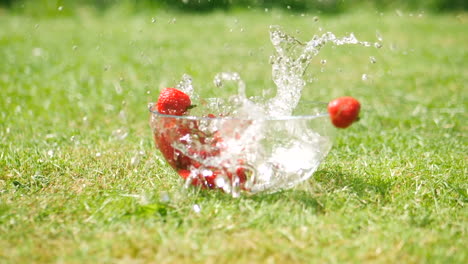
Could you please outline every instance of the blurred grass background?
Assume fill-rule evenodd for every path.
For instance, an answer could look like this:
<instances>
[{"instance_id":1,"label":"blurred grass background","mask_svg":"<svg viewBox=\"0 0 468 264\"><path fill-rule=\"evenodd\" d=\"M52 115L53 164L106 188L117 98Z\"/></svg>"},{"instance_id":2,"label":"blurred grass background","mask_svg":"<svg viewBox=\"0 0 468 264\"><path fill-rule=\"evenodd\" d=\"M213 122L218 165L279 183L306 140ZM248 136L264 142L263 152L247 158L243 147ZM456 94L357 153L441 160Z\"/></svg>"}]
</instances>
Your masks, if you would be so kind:
<instances>
[{"instance_id":1,"label":"blurred grass background","mask_svg":"<svg viewBox=\"0 0 468 264\"><path fill-rule=\"evenodd\" d=\"M464 0L360 0L247 0L0 0L0 6L6 7L21 13L35 15L58 16L70 15L77 11L76 7L81 7L85 6L100 11L106 10L117 6L122 7L129 11L145 11L155 9L173 9L192 12L204 12L216 10L221 10L267 8L277 8L303 12L304 11L310 11L328 13L338 13L353 9L366 7L381 11L385 10L394 9L412 10L434 12L459 11L468 9L468 1ZM66 7L59 14L56 11L58 7Z\"/></svg>"}]
</instances>

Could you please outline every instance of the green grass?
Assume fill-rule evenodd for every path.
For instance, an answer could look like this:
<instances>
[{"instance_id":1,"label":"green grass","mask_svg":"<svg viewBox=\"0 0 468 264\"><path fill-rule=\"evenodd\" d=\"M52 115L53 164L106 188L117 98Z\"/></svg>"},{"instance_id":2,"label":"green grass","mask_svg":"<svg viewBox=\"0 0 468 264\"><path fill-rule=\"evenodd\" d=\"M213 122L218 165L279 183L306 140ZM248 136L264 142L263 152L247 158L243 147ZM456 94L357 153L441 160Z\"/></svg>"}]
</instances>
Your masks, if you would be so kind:
<instances>
[{"instance_id":1,"label":"green grass","mask_svg":"<svg viewBox=\"0 0 468 264\"><path fill-rule=\"evenodd\" d=\"M197 15L170 13L123 15L116 11L101 16L91 15L84 10L76 16L67 18L36 18L0 13L0 257L1 263L117 263L188 263L195 262L218 263L234 262L245 263L344 263L466 263L468 259L467 162L467 98L468 76L466 44L467 14L428 15L363 12L328 17L321 15L316 23L312 15L259 11ZM189 73L202 96L225 95L232 91L215 90L211 80L217 72L238 71L249 86L249 94L260 94L262 88L271 87L269 56L272 52L267 33L269 24L279 24L302 39L308 39L322 27L339 35L352 31L362 40L376 41L376 31L384 37L382 49L348 46L335 48L325 47L308 72L317 80L306 87L304 98L325 101L341 95L353 95L363 102L363 119L350 129L339 131L332 152L311 179L296 189L273 194L233 199L218 192L182 191L180 179L164 162L154 147L148 122L147 103L155 100L161 88L175 85L184 73ZM195 204L202 208L198 214L192 209ZM376 65L369 62L369 56L376 57ZM368 74L368 81L361 80L362 74ZM321 66L320 59L326 59L328 64ZM160 196L170 195L168 203Z\"/></svg>"}]
</instances>

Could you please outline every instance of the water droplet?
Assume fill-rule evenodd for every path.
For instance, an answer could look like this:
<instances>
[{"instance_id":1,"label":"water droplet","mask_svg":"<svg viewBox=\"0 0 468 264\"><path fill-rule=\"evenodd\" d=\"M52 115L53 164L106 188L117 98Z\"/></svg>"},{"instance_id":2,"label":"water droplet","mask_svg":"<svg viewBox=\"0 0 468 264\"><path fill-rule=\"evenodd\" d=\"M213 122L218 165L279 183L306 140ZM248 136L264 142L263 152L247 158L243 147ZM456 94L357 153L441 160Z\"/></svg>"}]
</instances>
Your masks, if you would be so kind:
<instances>
[{"instance_id":1,"label":"water droplet","mask_svg":"<svg viewBox=\"0 0 468 264\"><path fill-rule=\"evenodd\" d=\"M270 10L267 8L265 8L264 11L267 12Z\"/></svg>"},{"instance_id":2,"label":"water droplet","mask_svg":"<svg viewBox=\"0 0 468 264\"><path fill-rule=\"evenodd\" d=\"M242 28L241 27L240 32L244 32L245 30L246 29Z\"/></svg>"},{"instance_id":3,"label":"water droplet","mask_svg":"<svg viewBox=\"0 0 468 264\"><path fill-rule=\"evenodd\" d=\"M305 14L303 13L302 12L301 17L305 17Z\"/></svg>"},{"instance_id":4,"label":"water droplet","mask_svg":"<svg viewBox=\"0 0 468 264\"><path fill-rule=\"evenodd\" d=\"M128 133L127 129L123 128L118 128L120 129L117 129L112 132L112 136L117 139L119 140L123 140L127 137L129 133Z\"/></svg>"},{"instance_id":5,"label":"water droplet","mask_svg":"<svg viewBox=\"0 0 468 264\"><path fill-rule=\"evenodd\" d=\"M6 133L9 134L10 132L10 127L7 127L6 129Z\"/></svg>"},{"instance_id":6,"label":"water droplet","mask_svg":"<svg viewBox=\"0 0 468 264\"><path fill-rule=\"evenodd\" d=\"M396 12L396 14L400 17L404 16L403 15L402 11L398 9L394 11Z\"/></svg>"},{"instance_id":7,"label":"water droplet","mask_svg":"<svg viewBox=\"0 0 468 264\"><path fill-rule=\"evenodd\" d=\"M150 90L147 90L146 93L147 94L149 95L151 92Z\"/></svg>"},{"instance_id":8,"label":"water droplet","mask_svg":"<svg viewBox=\"0 0 468 264\"><path fill-rule=\"evenodd\" d=\"M57 137L56 134L48 134L44 137L47 139L51 139Z\"/></svg>"},{"instance_id":9,"label":"water droplet","mask_svg":"<svg viewBox=\"0 0 468 264\"><path fill-rule=\"evenodd\" d=\"M127 116L125 111L123 110L122 109L119 113L119 117L124 123L127 119Z\"/></svg>"},{"instance_id":10,"label":"water droplet","mask_svg":"<svg viewBox=\"0 0 468 264\"><path fill-rule=\"evenodd\" d=\"M378 42L376 42L375 44L374 42L374 47L379 49L382 48L382 44Z\"/></svg>"},{"instance_id":11,"label":"water droplet","mask_svg":"<svg viewBox=\"0 0 468 264\"><path fill-rule=\"evenodd\" d=\"M383 38L380 32L378 31L377 30L376 35L377 39L381 42L383 41Z\"/></svg>"},{"instance_id":12,"label":"water droplet","mask_svg":"<svg viewBox=\"0 0 468 264\"><path fill-rule=\"evenodd\" d=\"M138 165L139 161L139 157L137 156L135 156L131 158L130 163L131 166L135 166Z\"/></svg>"},{"instance_id":13,"label":"water droplet","mask_svg":"<svg viewBox=\"0 0 468 264\"><path fill-rule=\"evenodd\" d=\"M76 45L72 46L72 50L74 50L74 51L78 49L78 47L79 46Z\"/></svg>"},{"instance_id":14,"label":"water droplet","mask_svg":"<svg viewBox=\"0 0 468 264\"><path fill-rule=\"evenodd\" d=\"M201 208L198 204L194 204L192 208L195 213L200 213L201 212Z\"/></svg>"},{"instance_id":15,"label":"water droplet","mask_svg":"<svg viewBox=\"0 0 468 264\"><path fill-rule=\"evenodd\" d=\"M49 150L48 149L47 154L49 157L53 157L54 155L54 151L53 150Z\"/></svg>"},{"instance_id":16,"label":"water droplet","mask_svg":"<svg viewBox=\"0 0 468 264\"><path fill-rule=\"evenodd\" d=\"M97 157L101 157L103 155L99 152L98 152L94 155Z\"/></svg>"},{"instance_id":17,"label":"water droplet","mask_svg":"<svg viewBox=\"0 0 468 264\"><path fill-rule=\"evenodd\" d=\"M269 62L270 64L274 64L275 62L275 58L277 58L273 55L270 55L269 58Z\"/></svg>"},{"instance_id":18,"label":"water droplet","mask_svg":"<svg viewBox=\"0 0 468 264\"><path fill-rule=\"evenodd\" d=\"M319 17L315 16L314 15L313 20L314 22L318 22L319 21Z\"/></svg>"},{"instance_id":19,"label":"water droplet","mask_svg":"<svg viewBox=\"0 0 468 264\"><path fill-rule=\"evenodd\" d=\"M327 62L327 60L323 59L319 62L323 65L325 65Z\"/></svg>"},{"instance_id":20,"label":"water droplet","mask_svg":"<svg viewBox=\"0 0 468 264\"><path fill-rule=\"evenodd\" d=\"M364 81L368 80L368 75L366 74L362 74L361 79Z\"/></svg>"},{"instance_id":21,"label":"water droplet","mask_svg":"<svg viewBox=\"0 0 468 264\"><path fill-rule=\"evenodd\" d=\"M58 11L62 11L63 10L63 6L59 6L58 9Z\"/></svg>"},{"instance_id":22,"label":"water droplet","mask_svg":"<svg viewBox=\"0 0 468 264\"><path fill-rule=\"evenodd\" d=\"M169 22L169 24L175 24L176 22L176 18L172 18Z\"/></svg>"},{"instance_id":23,"label":"water droplet","mask_svg":"<svg viewBox=\"0 0 468 264\"><path fill-rule=\"evenodd\" d=\"M156 17L153 17L151 20L152 23L156 23L157 21Z\"/></svg>"},{"instance_id":24,"label":"water droplet","mask_svg":"<svg viewBox=\"0 0 468 264\"><path fill-rule=\"evenodd\" d=\"M370 56L369 59L372 64L375 64L377 61L375 57L374 56Z\"/></svg>"},{"instance_id":25,"label":"water droplet","mask_svg":"<svg viewBox=\"0 0 468 264\"><path fill-rule=\"evenodd\" d=\"M42 56L43 50L41 48L35 47L37 48L34 48L32 52L33 56L37 57Z\"/></svg>"},{"instance_id":26,"label":"water droplet","mask_svg":"<svg viewBox=\"0 0 468 264\"><path fill-rule=\"evenodd\" d=\"M120 84L119 82L114 82L114 88L116 93L120 95L121 93L122 95L123 89L123 88Z\"/></svg>"},{"instance_id":27,"label":"water droplet","mask_svg":"<svg viewBox=\"0 0 468 264\"><path fill-rule=\"evenodd\" d=\"M169 195L168 192L161 192L160 195L160 201L164 203L169 203L170 201L171 200Z\"/></svg>"},{"instance_id":28,"label":"water droplet","mask_svg":"<svg viewBox=\"0 0 468 264\"><path fill-rule=\"evenodd\" d=\"M291 6L289 5L287 5L287 9L291 9Z\"/></svg>"}]
</instances>

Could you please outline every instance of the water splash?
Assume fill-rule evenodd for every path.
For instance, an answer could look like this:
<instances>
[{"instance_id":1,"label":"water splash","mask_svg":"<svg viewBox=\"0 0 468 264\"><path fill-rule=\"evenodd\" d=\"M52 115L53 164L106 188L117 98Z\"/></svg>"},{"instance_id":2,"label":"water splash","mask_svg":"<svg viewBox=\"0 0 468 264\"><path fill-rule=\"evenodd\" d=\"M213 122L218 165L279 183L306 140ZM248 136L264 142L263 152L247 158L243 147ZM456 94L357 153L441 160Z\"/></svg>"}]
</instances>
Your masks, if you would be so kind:
<instances>
[{"instance_id":1,"label":"water splash","mask_svg":"<svg viewBox=\"0 0 468 264\"><path fill-rule=\"evenodd\" d=\"M197 93L196 94L192 83L192 78L190 75L186 74L185 73L182 77L182 79L176 87L178 89L182 91L188 95L193 101L197 101L199 97Z\"/></svg>"},{"instance_id":2,"label":"water splash","mask_svg":"<svg viewBox=\"0 0 468 264\"><path fill-rule=\"evenodd\" d=\"M308 67L314 58L318 55L320 51L327 43L331 43L337 46L349 44L355 44L369 47L372 45L370 42L360 41L355 37L353 33L347 36L339 38L329 31L319 36L315 34L310 41L303 43L295 38L283 32L279 26L270 26L270 39L276 51L272 59L272 77L277 89L277 95L267 103L268 108L267 112L269 116L290 116L299 102L304 86L307 84L303 77ZM326 60L322 60L322 64L326 64Z\"/></svg>"},{"instance_id":3,"label":"water splash","mask_svg":"<svg viewBox=\"0 0 468 264\"><path fill-rule=\"evenodd\" d=\"M219 89L224 89L229 81L237 86L237 93L227 98L221 98L201 100L195 90L190 75L184 75L177 88L188 94L199 105L190 111L191 115L208 117L197 119L166 119L152 116L151 122L156 143L162 151L167 150L169 145L174 151L163 153L166 159L186 181L184 186L196 185L220 189L236 198L243 192L256 193L264 191L274 191L289 188L311 176L330 149L331 145L328 117L323 116L327 121L320 119L280 119L290 116L301 107L300 101L303 90L307 82L305 74L309 66L325 45L330 44L337 46L346 45L359 45L371 48L372 42L359 41L352 33L340 38L329 32L313 36L309 42L303 42L283 32L279 26L271 26L270 31L270 39L276 53L269 59L272 66L272 79L276 87L276 94L269 98L255 97L247 97L245 83L237 72L221 72L214 77L214 85ZM313 105L306 105L304 115L323 113L323 107L312 114ZM323 67L328 62L322 58L320 62ZM308 80L314 80L313 76L307 76ZM232 118L210 118L227 116ZM194 207L195 213L201 209ZM367 80L365 73L362 78ZM177 127L174 131L174 121Z\"/></svg>"}]
</instances>

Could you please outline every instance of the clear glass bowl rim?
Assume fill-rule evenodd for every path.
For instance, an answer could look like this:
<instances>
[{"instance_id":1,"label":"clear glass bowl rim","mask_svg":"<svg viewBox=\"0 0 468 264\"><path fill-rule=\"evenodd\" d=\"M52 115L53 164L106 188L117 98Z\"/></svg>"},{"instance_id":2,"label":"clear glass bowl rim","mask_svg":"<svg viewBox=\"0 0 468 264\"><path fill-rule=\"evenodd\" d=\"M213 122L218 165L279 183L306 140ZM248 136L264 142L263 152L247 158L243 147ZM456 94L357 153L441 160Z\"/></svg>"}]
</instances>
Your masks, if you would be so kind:
<instances>
[{"instance_id":1,"label":"clear glass bowl rim","mask_svg":"<svg viewBox=\"0 0 468 264\"><path fill-rule=\"evenodd\" d=\"M253 120L262 121L277 121L300 120L309 120L323 117L327 117L329 116L328 112L324 112L313 115L302 115L282 116L278 117L256 118L248 118L226 117L218 117L196 116L182 116L162 114L157 111L151 110L156 103L149 103L148 106L149 112L160 117L169 118L174 118L184 120L232 120L255 121ZM318 105L326 109L327 107L328 103L317 101L301 101L302 104Z\"/></svg>"}]
</instances>

